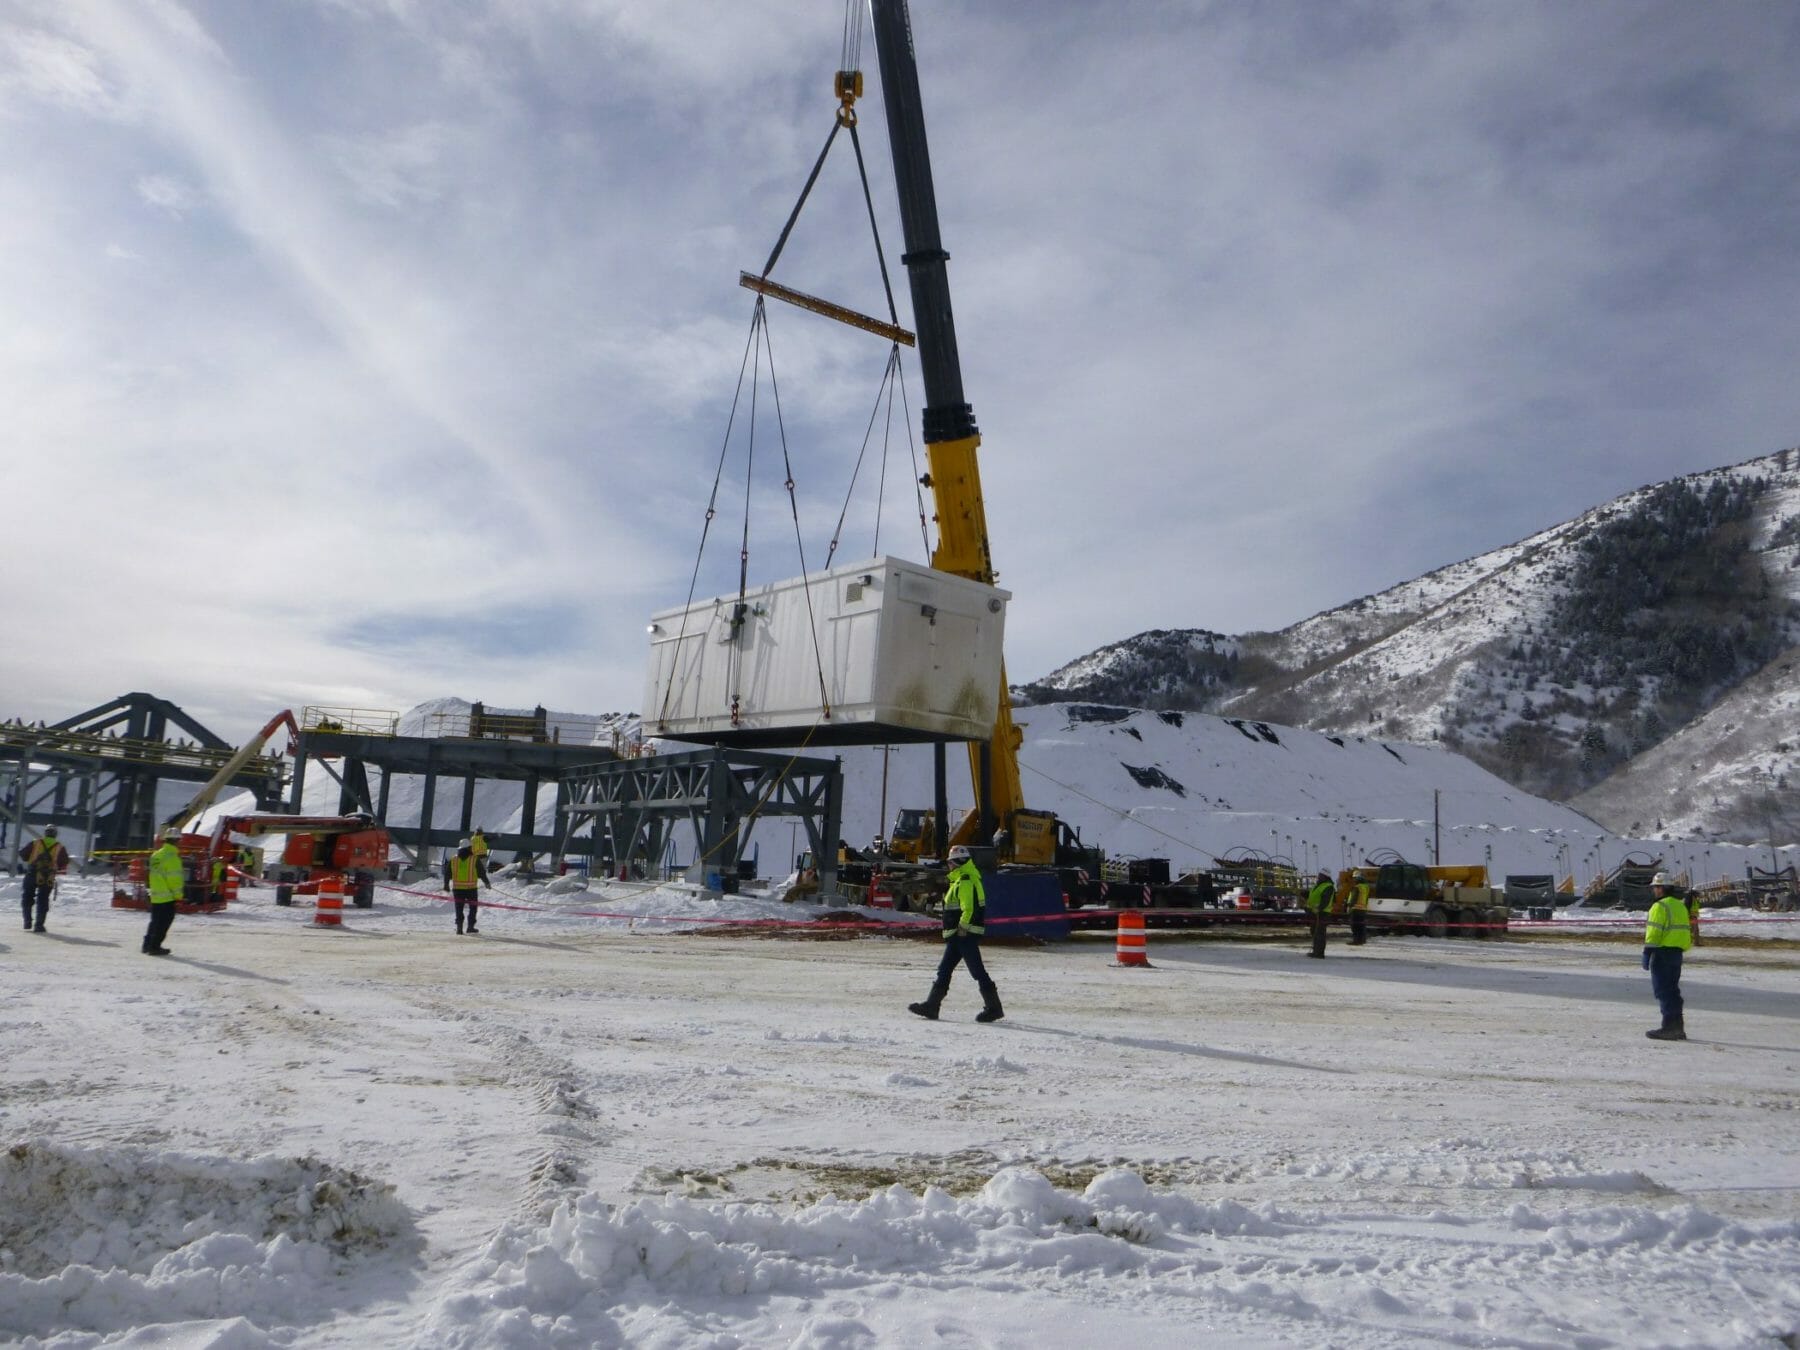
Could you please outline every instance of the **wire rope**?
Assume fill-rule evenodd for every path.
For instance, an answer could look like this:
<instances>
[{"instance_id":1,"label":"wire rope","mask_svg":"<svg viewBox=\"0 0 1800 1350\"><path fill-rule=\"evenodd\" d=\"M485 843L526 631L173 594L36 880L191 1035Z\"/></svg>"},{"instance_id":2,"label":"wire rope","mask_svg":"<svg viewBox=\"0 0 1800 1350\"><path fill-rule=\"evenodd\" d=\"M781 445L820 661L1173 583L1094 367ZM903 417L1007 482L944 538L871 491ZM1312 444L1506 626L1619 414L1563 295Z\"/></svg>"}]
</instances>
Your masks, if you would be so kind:
<instances>
[{"instance_id":1,"label":"wire rope","mask_svg":"<svg viewBox=\"0 0 1800 1350\"><path fill-rule=\"evenodd\" d=\"M658 715L658 722L666 724L676 679L678 662L687 631L687 623L692 611L698 576L711 526L717 514L717 503L732 435L741 402L745 374L749 367L762 316L760 302L753 310L752 319L740 365L740 371L720 449L715 475L703 519L703 525L684 606L681 626L678 632Z\"/></svg>"}]
</instances>

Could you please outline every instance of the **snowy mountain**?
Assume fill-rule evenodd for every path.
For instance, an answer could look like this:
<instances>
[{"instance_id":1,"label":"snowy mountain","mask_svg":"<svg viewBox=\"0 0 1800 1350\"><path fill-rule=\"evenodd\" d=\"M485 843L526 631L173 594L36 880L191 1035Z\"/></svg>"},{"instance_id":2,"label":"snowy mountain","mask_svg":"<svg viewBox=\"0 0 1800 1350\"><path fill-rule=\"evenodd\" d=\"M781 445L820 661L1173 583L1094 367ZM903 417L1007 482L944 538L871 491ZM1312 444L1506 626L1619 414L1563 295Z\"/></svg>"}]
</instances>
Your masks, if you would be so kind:
<instances>
[{"instance_id":1,"label":"snowy mountain","mask_svg":"<svg viewBox=\"0 0 1800 1350\"><path fill-rule=\"evenodd\" d=\"M1657 819L1699 837L1765 838L1770 817L1800 815L1800 758L1793 714L1800 691L1800 451L1789 451L1639 489L1526 539L1272 632L1228 636L1202 630L1152 631L1100 649L1015 692L1024 702L1090 700L1156 709L1225 713L1322 731L1445 745L1531 792L1575 802L1616 830L1652 832ZM1679 765L1681 806L1671 806L1669 776Z\"/></svg>"}]
</instances>

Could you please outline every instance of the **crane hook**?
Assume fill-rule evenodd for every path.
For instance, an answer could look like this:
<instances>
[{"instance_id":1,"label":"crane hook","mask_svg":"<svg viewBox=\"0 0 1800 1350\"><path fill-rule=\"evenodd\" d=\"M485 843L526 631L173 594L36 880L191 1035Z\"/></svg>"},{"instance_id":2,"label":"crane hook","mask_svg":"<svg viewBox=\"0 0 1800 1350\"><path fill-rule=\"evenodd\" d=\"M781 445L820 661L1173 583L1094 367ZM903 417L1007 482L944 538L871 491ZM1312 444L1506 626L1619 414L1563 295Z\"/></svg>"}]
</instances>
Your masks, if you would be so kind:
<instances>
[{"instance_id":1,"label":"crane hook","mask_svg":"<svg viewBox=\"0 0 1800 1350\"><path fill-rule=\"evenodd\" d=\"M854 107L855 102L863 93L863 73L859 70L840 70L835 74L834 91L840 102L837 117L838 124L846 128L856 125L857 117Z\"/></svg>"}]
</instances>

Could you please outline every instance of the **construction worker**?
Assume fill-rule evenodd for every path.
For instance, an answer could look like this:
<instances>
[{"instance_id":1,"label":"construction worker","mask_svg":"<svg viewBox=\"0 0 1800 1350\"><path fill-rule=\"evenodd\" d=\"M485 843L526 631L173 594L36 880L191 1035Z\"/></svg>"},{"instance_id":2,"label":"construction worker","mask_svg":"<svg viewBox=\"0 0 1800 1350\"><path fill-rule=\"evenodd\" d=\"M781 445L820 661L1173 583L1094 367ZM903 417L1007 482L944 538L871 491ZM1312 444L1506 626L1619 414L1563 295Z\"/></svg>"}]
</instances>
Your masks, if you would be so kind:
<instances>
[{"instance_id":1,"label":"construction worker","mask_svg":"<svg viewBox=\"0 0 1800 1350\"><path fill-rule=\"evenodd\" d=\"M1320 871L1315 882L1305 898L1305 905L1310 915L1312 944L1309 956L1322 959L1326 955L1327 927L1332 903L1335 896L1335 884L1327 872Z\"/></svg>"},{"instance_id":2,"label":"construction worker","mask_svg":"<svg viewBox=\"0 0 1800 1350\"><path fill-rule=\"evenodd\" d=\"M1351 934L1350 945L1364 945L1367 940L1367 910L1372 889L1367 879L1356 881L1352 888L1347 904L1349 915Z\"/></svg>"},{"instance_id":3,"label":"construction worker","mask_svg":"<svg viewBox=\"0 0 1800 1350\"><path fill-rule=\"evenodd\" d=\"M46 826L41 839L34 841L23 852L24 871L21 894L25 930L40 933L46 932L45 921L51 897L59 873L67 868L69 861L67 850L57 839L57 829L53 826Z\"/></svg>"},{"instance_id":4,"label":"construction worker","mask_svg":"<svg viewBox=\"0 0 1800 1350\"><path fill-rule=\"evenodd\" d=\"M490 848L482 829L478 827L474 831L469 841L473 855L485 866L487 861Z\"/></svg>"},{"instance_id":5,"label":"construction worker","mask_svg":"<svg viewBox=\"0 0 1800 1350\"><path fill-rule=\"evenodd\" d=\"M451 891L455 909L456 933L478 934L476 922L479 905L478 886L491 888L484 860L475 854L472 838L464 838L459 841L457 852L445 860L443 886Z\"/></svg>"},{"instance_id":6,"label":"construction worker","mask_svg":"<svg viewBox=\"0 0 1800 1350\"><path fill-rule=\"evenodd\" d=\"M974 1019L982 1023L997 1021L1005 1015L995 985L986 972L979 947L985 924L985 887L968 848L959 844L951 848L947 859L952 865L944 901L942 922L945 950L927 1000L907 1005L911 1013L935 1021L957 964L964 963L983 996L984 1008Z\"/></svg>"},{"instance_id":7,"label":"construction worker","mask_svg":"<svg viewBox=\"0 0 1800 1350\"><path fill-rule=\"evenodd\" d=\"M184 868L178 846L180 831L172 826L164 832L162 845L149 857L148 876L150 896L150 918L141 949L147 955L166 956L171 953L163 944L176 916L176 905L183 895L185 885Z\"/></svg>"},{"instance_id":8,"label":"construction worker","mask_svg":"<svg viewBox=\"0 0 1800 1350\"><path fill-rule=\"evenodd\" d=\"M1652 879L1653 900L1647 918L1642 965L1651 975L1653 992L1660 1006L1662 1025L1645 1033L1649 1039L1680 1042L1686 1039L1683 1014L1684 1002L1680 989L1680 978L1684 952L1692 947L1694 936L1694 906L1691 900L1671 893L1667 873L1657 872Z\"/></svg>"}]
</instances>

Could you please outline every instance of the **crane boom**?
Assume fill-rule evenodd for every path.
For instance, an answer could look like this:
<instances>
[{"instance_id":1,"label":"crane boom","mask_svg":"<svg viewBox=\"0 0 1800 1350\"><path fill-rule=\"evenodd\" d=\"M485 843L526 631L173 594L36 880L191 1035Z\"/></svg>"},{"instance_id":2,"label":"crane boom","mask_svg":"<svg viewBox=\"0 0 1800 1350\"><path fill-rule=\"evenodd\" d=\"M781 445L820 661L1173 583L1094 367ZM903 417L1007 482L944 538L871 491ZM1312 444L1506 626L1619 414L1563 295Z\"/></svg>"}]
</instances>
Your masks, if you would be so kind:
<instances>
[{"instance_id":1,"label":"crane boom","mask_svg":"<svg viewBox=\"0 0 1800 1350\"><path fill-rule=\"evenodd\" d=\"M162 828L180 827L194 817L205 812L214 802L228 783L239 773L250 760L260 753L270 738L284 725L288 728L291 744L298 744L300 733L290 710L285 710L271 719L265 727L236 751L181 809L162 823Z\"/></svg>"},{"instance_id":2,"label":"crane boom","mask_svg":"<svg viewBox=\"0 0 1800 1350\"><path fill-rule=\"evenodd\" d=\"M872 30L877 49L905 249L902 259L908 274L926 403L921 419L928 466L924 482L932 490L939 532L931 566L990 585L995 582L977 455L980 438L972 407L965 399L946 266L949 256L942 246L907 0L872 0ZM1009 825L1022 802L1017 753L1021 737L1013 724L1003 664L995 727L990 742L970 742L969 753L978 809L972 820L985 842L997 821Z\"/></svg>"}]
</instances>

